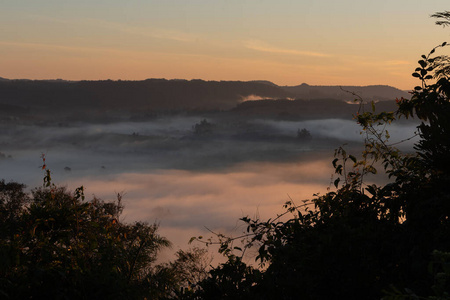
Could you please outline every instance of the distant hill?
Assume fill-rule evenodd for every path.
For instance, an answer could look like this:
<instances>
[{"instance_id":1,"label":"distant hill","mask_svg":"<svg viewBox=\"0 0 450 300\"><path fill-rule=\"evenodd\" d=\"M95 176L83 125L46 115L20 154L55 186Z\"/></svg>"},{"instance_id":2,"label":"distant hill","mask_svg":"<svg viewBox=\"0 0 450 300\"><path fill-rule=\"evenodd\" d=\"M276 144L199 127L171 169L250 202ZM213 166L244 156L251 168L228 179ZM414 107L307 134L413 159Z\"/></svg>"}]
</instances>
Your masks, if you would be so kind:
<instances>
[{"instance_id":1,"label":"distant hill","mask_svg":"<svg viewBox=\"0 0 450 300\"><path fill-rule=\"evenodd\" d=\"M284 98L290 95L280 87L254 82L227 81L179 80L149 79L142 81L80 81L74 82L58 80L10 80L0 81L0 104L11 105L32 111L36 114L41 112L54 113L55 117L65 115L89 114L93 115L104 114L123 114L128 113L151 114L163 112L190 111L228 110L234 107L244 99L250 96L274 98Z\"/></svg>"},{"instance_id":2,"label":"distant hill","mask_svg":"<svg viewBox=\"0 0 450 300\"><path fill-rule=\"evenodd\" d=\"M251 82L260 83L273 86L277 86L276 84L270 81L264 80L255 80L253 81L248 81Z\"/></svg>"},{"instance_id":3,"label":"distant hill","mask_svg":"<svg viewBox=\"0 0 450 300\"><path fill-rule=\"evenodd\" d=\"M408 98L410 94L401 90L390 86L384 85L358 86L312 86L305 83L297 86L287 86L281 87L287 92L295 97L295 98L307 100L318 99L337 99L347 101L357 98L351 94L354 93L367 101L377 100L380 101L392 100L403 97Z\"/></svg>"},{"instance_id":4,"label":"distant hill","mask_svg":"<svg viewBox=\"0 0 450 300\"><path fill-rule=\"evenodd\" d=\"M163 113L172 112L224 111L233 109L245 100L260 99L298 99L309 100L328 99L322 110L331 109L333 104L331 99L348 101L354 99L352 95L343 91L338 86L310 86L306 84L291 87L287 86L278 86L268 81L222 81L149 79L141 81L114 81L110 80L94 81L36 80L11 80L0 77L0 116L7 117L33 118L38 120L42 116L50 116L54 119L105 118L109 116L115 118L123 116L150 116ZM395 88L387 86L370 86L364 87L348 86L342 88L358 94L367 100L391 100L397 97L407 97L408 94ZM275 106L290 105L284 102L270 102L270 109L274 111L280 110ZM251 110L258 111L261 107L255 110L255 103ZM238 109L248 108L244 105Z\"/></svg>"},{"instance_id":5,"label":"distant hill","mask_svg":"<svg viewBox=\"0 0 450 300\"><path fill-rule=\"evenodd\" d=\"M263 100L247 101L240 104L233 109L232 112L240 115L255 117L274 118L289 120L308 119L341 118L348 119L355 115L359 108L359 104L350 104L346 102L334 99L326 99L304 100ZM395 101L383 101L376 104L377 111L393 111L396 109L396 105Z\"/></svg>"}]
</instances>

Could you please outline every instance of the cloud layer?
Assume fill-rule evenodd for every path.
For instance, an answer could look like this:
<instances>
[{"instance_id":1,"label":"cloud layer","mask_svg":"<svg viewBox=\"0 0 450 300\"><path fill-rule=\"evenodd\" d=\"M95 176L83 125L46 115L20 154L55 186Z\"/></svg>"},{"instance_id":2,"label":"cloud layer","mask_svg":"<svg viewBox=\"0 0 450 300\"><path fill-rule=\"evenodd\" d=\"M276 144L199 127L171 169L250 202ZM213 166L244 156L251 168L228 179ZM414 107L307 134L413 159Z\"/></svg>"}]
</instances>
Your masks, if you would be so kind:
<instances>
[{"instance_id":1,"label":"cloud layer","mask_svg":"<svg viewBox=\"0 0 450 300\"><path fill-rule=\"evenodd\" d=\"M249 120L243 125L239 120L232 124L210 117L208 121L225 130L241 130L244 135L235 137L217 134L207 138L193 136L193 125L199 122L204 116L162 118L147 122L128 122L108 124L95 124L49 125L45 126L0 124L0 129L3 134L0 150L7 157L0 159L0 178L22 182L32 188L42 184L41 153L46 154L48 167L52 170L53 178L56 184L66 185L71 191L83 184L88 197L95 195L105 200L115 200L117 193L124 193L125 210L123 216L125 222L143 221L159 223L161 233L174 243L174 250L186 247L190 237L209 234L207 229L234 234L243 229L238 219L245 216L267 219L283 212L282 205L291 198L298 203L316 193L325 193L330 184L333 171L331 165L333 150L344 142L351 149L361 144L360 129L354 122L336 119L292 122L288 121ZM413 124L400 124L388 128L394 141L411 136L415 128ZM296 140L297 129L306 128L314 138L309 142Z\"/></svg>"}]
</instances>

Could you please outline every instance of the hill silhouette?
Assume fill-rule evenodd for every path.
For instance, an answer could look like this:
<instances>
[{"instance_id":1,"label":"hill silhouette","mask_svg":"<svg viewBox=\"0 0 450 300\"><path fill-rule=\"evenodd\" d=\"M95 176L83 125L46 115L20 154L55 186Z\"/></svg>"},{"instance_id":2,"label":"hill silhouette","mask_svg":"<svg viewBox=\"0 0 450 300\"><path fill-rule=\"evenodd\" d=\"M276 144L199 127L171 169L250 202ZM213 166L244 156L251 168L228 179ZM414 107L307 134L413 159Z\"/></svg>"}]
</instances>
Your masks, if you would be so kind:
<instances>
[{"instance_id":1,"label":"hill silhouette","mask_svg":"<svg viewBox=\"0 0 450 300\"><path fill-rule=\"evenodd\" d=\"M110 80L94 81L35 80L12 80L1 78L0 83L0 116L5 120L18 118L36 121L51 118L56 121L59 119L72 120L76 119L105 121L109 118L129 118L137 115L140 119L167 113L219 111L237 111L249 114L276 115L286 110L295 115L298 110L314 112L340 112L343 108L342 103L333 103L333 100L351 100L355 97L337 86L310 86L306 84L292 87L286 86L278 86L268 81L218 81L149 79L141 81L114 81ZM343 89L357 93L367 100L392 100L398 97L406 97L408 94L395 88L387 86L370 86L364 87L348 86ZM291 99L316 100L312 102L295 102L291 103L284 101L255 103L239 105L249 99ZM260 111L265 109L267 113Z\"/></svg>"},{"instance_id":2,"label":"hill silhouette","mask_svg":"<svg viewBox=\"0 0 450 300\"><path fill-rule=\"evenodd\" d=\"M281 100L268 100L246 101L236 106L232 111L237 114L247 116L284 119L287 120L310 119L339 118L348 119L352 117L359 108L354 104L335 99L293 100L279 99ZM377 111L394 111L396 107L395 100L378 102L376 107Z\"/></svg>"},{"instance_id":3,"label":"hill silhouette","mask_svg":"<svg viewBox=\"0 0 450 300\"><path fill-rule=\"evenodd\" d=\"M402 97L406 98L410 95L406 92L390 86L384 85L358 86L312 86L304 83L297 86L288 86L282 87L285 91L297 98L308 100L326 98L337 99L347 101L353 97L349 92L354 93L361 97L365 100L370 101L374 100L377 101L384 101Z\"/></svg>"}]
</instances>

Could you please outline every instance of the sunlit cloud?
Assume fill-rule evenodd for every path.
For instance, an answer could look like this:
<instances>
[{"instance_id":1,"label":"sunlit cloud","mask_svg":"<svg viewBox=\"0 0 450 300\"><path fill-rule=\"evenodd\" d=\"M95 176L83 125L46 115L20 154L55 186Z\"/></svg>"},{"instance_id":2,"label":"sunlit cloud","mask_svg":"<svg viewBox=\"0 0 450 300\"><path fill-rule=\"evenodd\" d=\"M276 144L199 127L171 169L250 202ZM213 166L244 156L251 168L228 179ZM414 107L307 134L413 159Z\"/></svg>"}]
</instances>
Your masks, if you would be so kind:
<instances>
[{"instance_id":1,"label":"sunlit cloud","mask_svg":"<svg viewBox=\"0 0 450 300\"><path fill-rule=\"evenodd\" d=\"M395 66L404 65L410 65L411 63L410 61L396 60L389 60L391 61L386 61L385 64L388 65L397 65Z\"/></svg>"},{"instance_id":2,"label":"sunlit cloud","mask_svg":"<svg viewBox=\"0 0 450 300\"><path fill-rule=\"evenodd\" d=\"M152 38L172 40L184 42L189 42L196 41L199 37L199 36L181 31L175 30L171 30L146 26L135 26L118 22L113 22L100 19L85 18L81 19L65 19L33 14L25 14L27 17L36 21L78 26L80 22L92 28L100 27L122 33Z\"/></svg>"},{"instance_id":3,"label":"sunlit cloud","mask_svg":"<svg viewBox=\"0 0 450 300\"><path fill-rule=\"evenodd\" d=\"M252 50L264 52L283 54L296 55L300 56L323 57L330 57L331 55L323 53L308 51L302 51L291 49L285 49L272 46L262 41L258 40L249 40L245 42L245 47Z\"/></svg>"},{"instance_id":4,"label":"sunlit cloud","mask_svg":"<svg viewBox=\"0 0 450 300\"><path fill-rule=\"evenodd\" d=\"M182 42L193 42L197 40L199 36L181 31L159 28L143 26L136 26L120 23L101 20L90 20L95 24L105 28L114 30L122 33L141 36L151 38L164 39L177 41Z\"/></svg>"},{"instance_id":5,"label":"sunlit cloud","mask_svg":"<svg viewBox=\"0 0 450 300\"><path fill-rule=\"evenodd\" d=\"M369 55L341 55L337 57L339 60L338 64L342 65L355 66L361 66L374 68L381 67L387 67L391 66L401 67L411 65L412 62L410 61L400 59L386 60L382 58Z\"/></svg>"},{"instance_id":6,"label":"sunlit cloud","mask_svg":"<svg viewBox=\"0 0 450 300\"><path fill-rule=\"evenodd\" d=\"M89 52L106 53L104 52L120 54L119 53L125 54L129 51L125 51L117 50L112 48L100 47L88 47L78 46L64 45L52 44L42 43L20 42L4 41L0 41L0 45L7 46L17 47L19 48L38 49L50 51L58 50L58 51L81 52Z\"/></svg>"}]
</instances>

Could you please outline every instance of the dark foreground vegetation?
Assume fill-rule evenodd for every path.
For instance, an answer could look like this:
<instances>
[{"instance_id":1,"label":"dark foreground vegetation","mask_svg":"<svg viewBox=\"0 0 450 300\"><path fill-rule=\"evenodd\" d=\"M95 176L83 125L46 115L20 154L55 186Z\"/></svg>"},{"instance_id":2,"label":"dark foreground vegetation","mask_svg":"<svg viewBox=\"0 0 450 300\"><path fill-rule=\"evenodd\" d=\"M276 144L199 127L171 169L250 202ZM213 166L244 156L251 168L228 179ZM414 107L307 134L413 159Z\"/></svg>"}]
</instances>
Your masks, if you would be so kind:
<instances>
[{"instance_id":1,"label":"dark foreground vegetation","mask_svg":"<svg viewBox=\"0 0 450 300\"><path fill-rule=\"evenodd\" d=\"M398 109L393 112L376 112L374 107L365 112L363 105L355 117L366 137L365 148L360 159L346 152L344 148L337 149L333 163L337 177L334 181L336 190L302 203L287 202L285 206L286 211L283 215L266 221L247 218L241 220L247 224L247 232L239 237L229 237L219 234L205 243L219 243L221 252L229 257L228 262L211 271L209 277L200 283L199 296L206 299L381 299L450 299L450 92L449 67L450 59L446 56L433 56L437 50L448 45L444 43L434 48L428 55L423 55L413 75L421 81L421 85L414 88L411 99L397 99ZM415 145L415 153L404 154L388 142L389 134L383 126L399 119L415 117L422 121L417 130L420 139ZM261 270L251 268L242 261L240 253L255 246L258 250L256 260L266 268ZM390 182L381 186L367 183L367 175L378 173L375 166L378 162L389 176ZM444 19L448 25L450 12L435 15ZM244 248L235 246L243 242Z\"/></svg>"},{"instance_id":2,"label":"dark foreground vegetation","mask_svg":"<svg viewBox=\"0 0 450 300\"><path fill-rule=\"evenodd\" d=\"M413 89L411 99L397 99L398 107L394 112L365 111L363 104L355 117L366 137L365 148L360 158L347 153L344 148L337 149L333 163L336 173L335 190L299 204L292 201L285 204L286 211L283 215L266 221L243 218L248 231L239 237L229 237L219 234L204 243L219 243L221 252L228 257L227 262L207 271L208 261L203 250L179 251L175 262L159 265L155 263L158 251L169 245L168 241L157 234L157 224L124 224L119 219L122 208L119 195L117 202L109 203L96 199L85 201L82 187L72 193L53 185L44 161L44 186L27 195L22 184L0 182L0 297L8 299L381 299L450 299L450 59L445 56L434 56L435 51L448 45L444 43L422 57L414 74L422 83ZM420 139L415 146L415 153L402 153L388 142L389 134L382 126L400 118L414 118L422 121L417 129ZM367 176L376 173L375 164L380 164L391 180L382 186L366 183ZM246 265L242 259L245 249L258 249L257 260L264 268L256 268ZM448 26L450 19L450 11L434 15Z\"/></svg>"},{"instance_id":3,"label":"dark foreground vegetation","mask_svg":"<svg viewBox=\"0 0 450 300\"><path fill-rule=\"evenodd\" d=\"M24 192L24 185L13 182L0 181L0 299L173 299L192 283L200 281L206 277L206 270L210 262L204 249L194 248L188 251L178 250L174 262L163 264L155 263L159 251L170 246L170 242L157 233L157 224L136 223L132 224L125 224L119 220L123 208L120 194L115 202L105 202L96 198L86 202L82 186L72 193L51 183L51 172L46 168L44 156L44 166L45 174L43 187L37 188L29 195Z\"/></svg>"}]
</instances>

